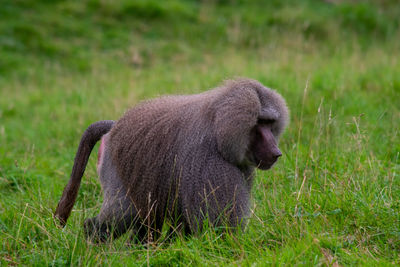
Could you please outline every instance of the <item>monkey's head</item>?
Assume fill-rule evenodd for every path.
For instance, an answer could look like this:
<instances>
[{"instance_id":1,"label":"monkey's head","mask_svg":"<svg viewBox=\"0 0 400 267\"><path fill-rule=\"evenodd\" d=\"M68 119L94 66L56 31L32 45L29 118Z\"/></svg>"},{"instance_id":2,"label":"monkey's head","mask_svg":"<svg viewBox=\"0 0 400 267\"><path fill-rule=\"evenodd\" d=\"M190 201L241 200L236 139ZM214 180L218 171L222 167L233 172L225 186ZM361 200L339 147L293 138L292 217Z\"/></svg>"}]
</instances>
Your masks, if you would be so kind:
<instances>
[{"instance_id":1,"label":"monkey's head","mask_svg":"<svg viewBox=\"0 0 400 267\"><path fill-rule=\"evenodd\" d=\"M282 154L278 147L278 140L288 121L288 109L284 100L279 94L254 80L244 79L229 81L222 87L222 97L219 98L216 111L215 122L217 137L218 150L226 160L239 166L248 165L265 170L271 168L272 166Z\"/></svg>"},{"instance_id":2,"label":"monkey's head","mask_svg":"<svg viewBox=\"0 0 400 267\"><path fill-rule=\"evenodd\" d=\"M250 144L246 154L246 158L254 165L263 170L266 170L272 167L272 166L282 154L277 145L277 139L273 133L273 127L276 122L271 119L266 119L260 118L257 123L254 127L251 132L250 139Z\"/></svg>"}]
</instances>

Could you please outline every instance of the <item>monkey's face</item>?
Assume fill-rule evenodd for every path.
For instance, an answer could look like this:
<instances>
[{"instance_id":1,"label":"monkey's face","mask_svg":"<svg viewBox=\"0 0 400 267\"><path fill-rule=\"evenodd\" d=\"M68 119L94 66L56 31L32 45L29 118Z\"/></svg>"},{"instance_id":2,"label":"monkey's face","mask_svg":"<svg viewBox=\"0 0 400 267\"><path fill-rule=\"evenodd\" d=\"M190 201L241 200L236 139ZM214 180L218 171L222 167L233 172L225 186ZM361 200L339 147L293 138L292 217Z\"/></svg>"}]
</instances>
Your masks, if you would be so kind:
<instances>
[{"instance_id":1,"label":"monkey's face","mask_svg":"<svg viewBox=\"0 0 400 267\"><path fill-rule=\"evenodd\" d=\"M272 130L275 122L272 120L264 120L260 119L255 127L252 129L251 136L250 148L247 155L250 161L257 166L258 169L266 170L272 167L273 165L282 154L277 145L277 142Z\"/></svg>"}]
</instances>

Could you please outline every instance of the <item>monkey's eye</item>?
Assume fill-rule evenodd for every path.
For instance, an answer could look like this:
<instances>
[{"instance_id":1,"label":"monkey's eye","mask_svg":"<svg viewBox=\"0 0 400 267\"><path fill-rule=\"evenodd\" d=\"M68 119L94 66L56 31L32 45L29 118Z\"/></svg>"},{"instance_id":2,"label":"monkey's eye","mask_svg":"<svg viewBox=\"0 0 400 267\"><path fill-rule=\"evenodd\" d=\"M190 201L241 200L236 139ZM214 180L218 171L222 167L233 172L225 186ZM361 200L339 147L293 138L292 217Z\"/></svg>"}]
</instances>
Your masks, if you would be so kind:
<instances>
[{"instance_id":1,"label":"monkey's eye","mask_svg":"<svg viewBox=\"0 0 400 267\"><path fill-rule=\"evenodd\" d=\"M259 118L257 123L263 125L270 125L274 123L276 121L272 119L263 119Z\"/></svg>"}]
</instances>

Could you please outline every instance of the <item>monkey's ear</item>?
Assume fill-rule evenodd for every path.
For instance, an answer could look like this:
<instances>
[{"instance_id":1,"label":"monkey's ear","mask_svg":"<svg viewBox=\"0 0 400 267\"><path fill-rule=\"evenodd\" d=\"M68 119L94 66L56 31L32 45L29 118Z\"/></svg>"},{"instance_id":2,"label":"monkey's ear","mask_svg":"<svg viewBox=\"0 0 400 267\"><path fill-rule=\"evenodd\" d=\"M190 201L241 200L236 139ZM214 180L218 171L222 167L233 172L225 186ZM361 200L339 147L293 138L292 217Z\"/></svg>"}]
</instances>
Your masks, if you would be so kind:
<instances>
[{"instance_id":1,"label":"monkey's ear","mask_svg":"<svg viewBox=\"0 0 400 267\"><path fill-rule=\"evenodd\" d=\"M217 99L215 105L215 116L214 125L216 133L218 150L225 160L234 164L240 164L244 159L249 143L251 129L256 125L258 116L261 108L260 100L256 91L251 88L228 88L227 92Z\"/></svg>"}]
</instances>

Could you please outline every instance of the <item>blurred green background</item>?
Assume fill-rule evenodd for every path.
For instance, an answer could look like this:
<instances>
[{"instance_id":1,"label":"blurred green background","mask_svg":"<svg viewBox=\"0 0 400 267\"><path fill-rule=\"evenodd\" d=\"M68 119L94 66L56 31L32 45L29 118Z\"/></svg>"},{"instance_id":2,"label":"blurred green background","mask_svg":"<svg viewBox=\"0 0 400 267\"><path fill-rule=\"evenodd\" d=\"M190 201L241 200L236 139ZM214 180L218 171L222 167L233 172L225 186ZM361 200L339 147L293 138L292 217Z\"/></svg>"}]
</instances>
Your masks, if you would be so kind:
<instances>
[{"instance_id":1,"label":"blurred green background","mask_svg":"<svg viewBox=\"0 0 400 267\"><path fill-rule=\"evenodd\" d=\"M296 1L292 0L220 0L122 1L100 0L0 0L0 265L17 264L41 266L88 265L146 265L150 266L201 265L291 265L296 264L319 265L383 265L400 264L400 160L400 28L400 2L396 0L367 1L313 0ZM146 246L128 244L128 234L112 243L97 245L86 242L82 233L82 220L97 213L101 204L102 196L96 173L94 155L90 161L72 215L65 230L57 229L53 223L52 213L67 182L81 134L90 123L104 119L117 119L130 107L142 100L166 94L184 94L197 93L219 85L223 80L239 76L250 77L278 91L285 97L291 111L291 122L280 143L284 155L271 172L257 172L253 193L252 216L246 231L222 236L210 229L197 236L183 237Z\"/></svg>"}]
</instances>

